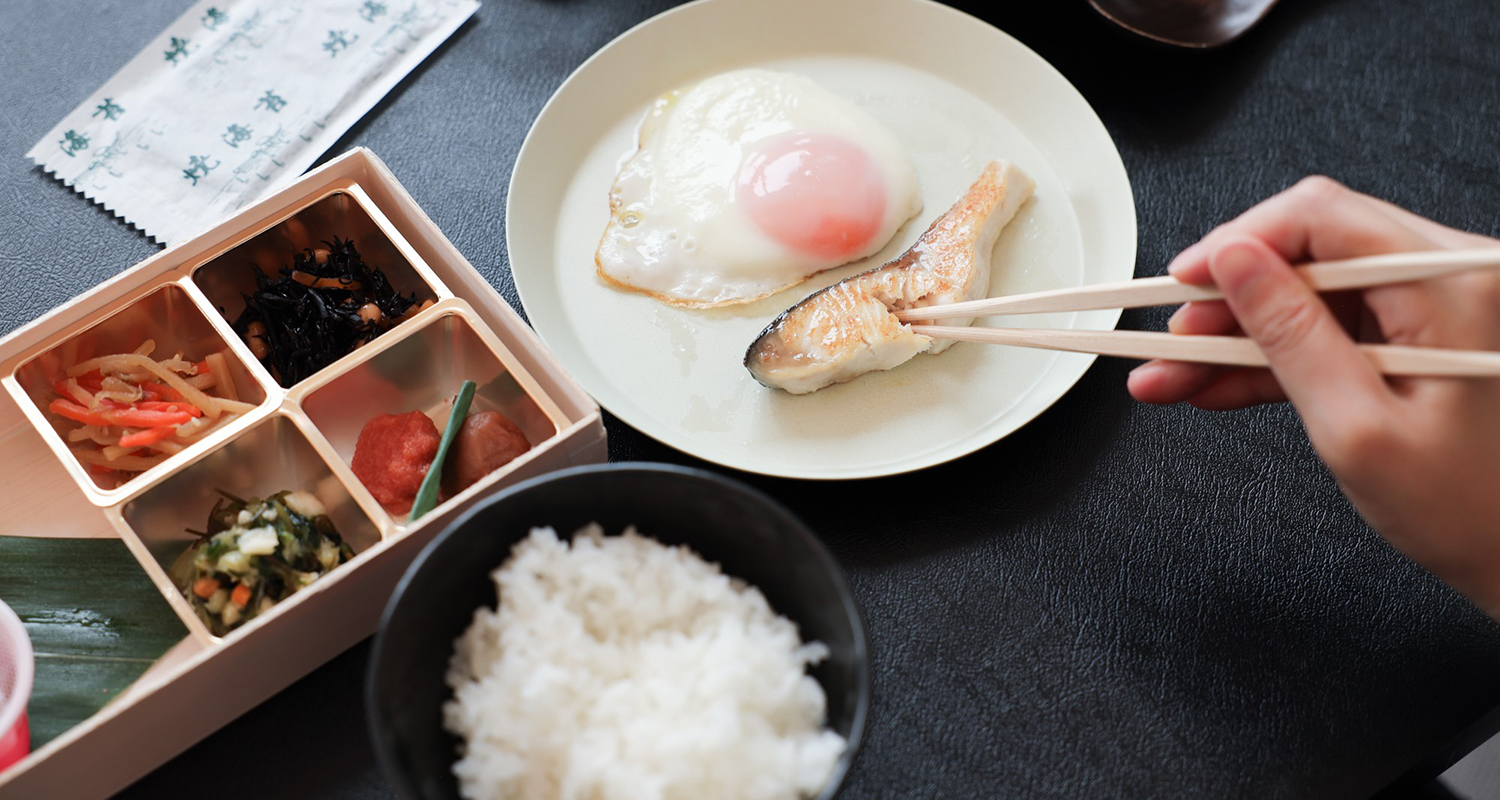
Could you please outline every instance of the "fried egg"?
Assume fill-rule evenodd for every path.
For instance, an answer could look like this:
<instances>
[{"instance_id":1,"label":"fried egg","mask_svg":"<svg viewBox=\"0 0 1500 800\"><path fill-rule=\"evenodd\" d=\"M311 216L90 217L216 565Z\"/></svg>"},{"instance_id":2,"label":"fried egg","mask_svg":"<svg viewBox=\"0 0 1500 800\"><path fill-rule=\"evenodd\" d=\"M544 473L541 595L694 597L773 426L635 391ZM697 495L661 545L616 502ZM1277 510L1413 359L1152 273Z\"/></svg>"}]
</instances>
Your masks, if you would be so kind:
<instances>
[{"instance_id":1,"label":"fried egg","mask_svg":"<svg viewBox=\"0 0 1500 800\"><path fill-rule=\"evenodd\" d=\"M640 128L638 150L623 161L610 195L611 216L595 256L598 273L605 281L676 305L702 308L751 302L798 284L818 272L875 255L922 206L915 167L895 135L861 108L800 75L757 68L723 73L662 96L652 105Z\"/></svg>"}]
</instances>

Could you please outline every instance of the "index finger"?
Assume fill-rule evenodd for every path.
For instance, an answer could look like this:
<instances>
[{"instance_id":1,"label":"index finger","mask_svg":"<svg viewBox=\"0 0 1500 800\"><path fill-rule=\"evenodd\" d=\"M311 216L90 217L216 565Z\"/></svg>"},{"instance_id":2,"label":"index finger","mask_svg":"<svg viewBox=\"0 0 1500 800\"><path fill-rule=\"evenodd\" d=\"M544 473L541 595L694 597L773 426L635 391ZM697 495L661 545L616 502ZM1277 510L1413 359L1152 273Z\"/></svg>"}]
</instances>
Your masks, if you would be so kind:
<instances>
[{"instance_id":1,"label":"index finger","mask_svg":"<svg viewBox=\"0 0 1500 800\"><path fill-rule=\"evenodd\" d=\"M1390 391L1379 374L1323 303L1280 255L1258 238L1246 235L1229 238L1209 257L1215 283L1223 290L1228 305L1245 330L1260 345L1279 384L1304 419L1309 434L1320 449L1352 423L1379 417L1375 410L1384 403Z\"/></svg>"},{"instance_id":2,"label":"index finger","mask_svg":"<svg viewBox=\"0 0 1500 800\"><path fill-rule=\"evenodd\" d=\"M1244 235L1255 236L1292 264L1312 260L1332 260L1395 252L1446 249L1445 245L1412 228L1406 219L1392 213L1386 205L1324 177L1311 177L1247 210L1244 214L1212 231L1199 242L1180 253L1168 267L1168 272L1182 282L1204 285L1213 283L1208 270L1209 256L1228 240Z\"/></svg>"}]
</instances>

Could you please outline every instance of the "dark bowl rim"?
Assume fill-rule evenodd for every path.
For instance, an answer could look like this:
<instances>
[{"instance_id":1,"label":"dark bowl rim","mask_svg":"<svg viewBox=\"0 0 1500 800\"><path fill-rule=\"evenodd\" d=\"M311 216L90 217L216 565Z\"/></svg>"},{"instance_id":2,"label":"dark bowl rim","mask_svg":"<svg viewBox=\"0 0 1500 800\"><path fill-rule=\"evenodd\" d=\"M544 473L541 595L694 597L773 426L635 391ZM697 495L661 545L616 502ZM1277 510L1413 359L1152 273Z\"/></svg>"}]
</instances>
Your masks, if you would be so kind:
<instances>
[{"instance_id":1,"label":"dark bowl rim","mask_svg":"<svg viewBox=\"0 0 1500 800\"><path fill-rule=\"evenodd\" d=\"M380 720L376 687L380 682L387 629L415 576L424 568L431 555L448 542L476 516L496 504L541 485L583 474L626 472L665 474L715 484L719 489L734 492L758 502L791 523L792 531L803 540L833 582L853 632L856 691L854 714L844 754L840 758L817 800L832 800L838 794L860 753L871 702L871 671L866 628L850 582L831 552L810 527L781 503L755 487L704 469L663 463L623 462L572 467L532 477L485 498L457 517L424 546L402 574L382 612L372 645L363 688L368 730L381 769L400 797L419 797L407 774L396 767L394 740Z\"/></svg>"}]
</instances>

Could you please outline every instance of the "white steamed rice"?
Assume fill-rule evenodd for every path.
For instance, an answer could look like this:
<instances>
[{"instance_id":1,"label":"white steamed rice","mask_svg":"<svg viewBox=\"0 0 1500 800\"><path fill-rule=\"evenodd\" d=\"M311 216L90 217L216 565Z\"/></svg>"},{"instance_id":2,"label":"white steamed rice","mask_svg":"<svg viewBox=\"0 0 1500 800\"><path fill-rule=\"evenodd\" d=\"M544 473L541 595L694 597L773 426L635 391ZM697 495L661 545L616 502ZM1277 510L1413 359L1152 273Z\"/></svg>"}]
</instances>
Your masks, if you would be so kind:
<instances>
[{"instance_id":1,"label":"white steamed rice","mask_svg":"<svg viewBox=\"0 0 1500 800\"><path fill-rule=\"evenodd\" d=\"M493 576L499 589L499 611L481 608L456 645L446 679L455 697L444 705L445 726L466 743L454 768L463 796L472 800L786 800L818 793L847 745L839 734L823 728L826 698L805 667L827 657L822 643L803 644L793 623L775 613L759 590L727 576L686 548L667 547L630 529L614 538L592 524L566 543L550 528L534 529Z\"/></svg>"}]
</instances>

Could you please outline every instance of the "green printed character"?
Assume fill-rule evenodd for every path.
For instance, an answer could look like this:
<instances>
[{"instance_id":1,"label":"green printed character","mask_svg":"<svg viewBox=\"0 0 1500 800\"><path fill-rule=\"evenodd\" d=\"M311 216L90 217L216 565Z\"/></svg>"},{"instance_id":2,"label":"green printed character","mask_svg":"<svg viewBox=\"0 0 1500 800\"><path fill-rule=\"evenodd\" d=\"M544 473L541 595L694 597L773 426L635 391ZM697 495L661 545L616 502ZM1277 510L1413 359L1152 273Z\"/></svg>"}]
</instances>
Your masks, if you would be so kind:
<instances>
[{"instance_id":1,"label":"green printed character","mask_svg":"<svg viewBox=\"0 0 1500 800\"><path fill-rule=\"evenodd\" d=\"M121 173L115 171L111 166L126 153L121 144L121 135L116 133L111 143L94 151L94 158L87 166L84 174L80 176L79 180L97 170L102 169L108 174L117 177L121 177Z\"/></svg>"},{"instance_id":2,"label":"green printed character","mask_svg":"<svg viewBox=\"0 0 1500 800\"><path fill-rule=\"evenodd\" d=\"M238 143L249 139L252 135L252 131L249 127L235 124L230 124L226 132L221 137L228 145L237 149Z\"/></svg>"},{"instance_id":3,"label":"green printed character","mask_svg":"<svg viewBox=\"0 0 1500 800\"><path fill-rule=\"evenodd\" d=\"M359 12L360 17L368 22L374 22L376 18L385 14L387 10L386 4L373 0L366 0Z\"/></svg>"},{"instance_id":4,"label":"green printed character","mask_svg":"<svg viewBox=\"0 0 1500 800\"><path fill-rule=\"evenodd\" d=\"M85 150L89 147L89 140L87 136L71 129L66 131L63 138L59 143L64 153L71 157L76 157L76 153Z\"/></svg>"},{"instance_id":5,"label":"green printed character","mask_svg":"<svg viewBox=\"0 0 1500 800\"><path fill-rule=\"evenodd\" d=\"M216 168L221 164L216 158L211 166L208 162L208 156L189 156L189 168L183 170L184 177L191 181L194 186L198 185L199 179L207 176L208 172Z\"/></svg>"},{"instance_id":6,"label":"green printed character","mask_svg":"<svg viewBox=\"0 0 1500 800\"><path fill-rule=\"evenodd\" d=\"M103 102L96 107L96 111L90 117L97 117L102 113L107 120L117 120L124 111L123 107L113 102L112 98L105 98Z\"/></svg>"},{"instance_id":7,"label":"green printed character","mask_svg":"<svg viewBox=\"0 0 1500 800\"><path fill-rule=\"evenodd\" d=\"M259 147L253 154L251 158L265 158L278 167L285 167L284 163L277 160L275 156L284 146L289 141L279 125L275 132L261 139L258 143ZM257 174L263 180L269 180L270 176Z\"/></svg>"},{"instance_id":8,"label":"green printed character","mask_svg":"<svg viewBox=\"0 0 1500 800\"><path fill-rule=\"evenodd\" d=\"M171 49L164 51L165 60L172 63L175 67L179 61L187 55L187 45L190 43L188 39L173 36L170 40L169 44Z\"/></svg>"},{"instance_id":9,"label":"green printed character","mask_svg":"<svg viewBox=\"0 0 1500 800\"><path fill-rule=\"evenodd\" d=\"M259 109L263 104L270 112L279 113L286 104L287 101L279 95L275 94L273 89L268 89L263 97L258 100L254 108Z\"/></svg>"},{"instance_id":10,"label":"green printed character","mask_svg":"<svg viewBox=\"0 0 1500 800\"><path fill-rule=\"evenodd\" d=\"M323 49L329 51L331 57L335 57L359 38L356 34L352 39L348 37L348 33L344 30L330 30L328 34L328 41L323 44Z\"/></svg>"},{"instance_id":11,"label":"green printed character","mask_svg":"<svg viewBox=\"0 0 1500 800\"><path fill-rule=\"evenodd\" d=\"M421 20L421 15L416 6L414 5L401 14L392 27L405 31L411 39L417 39L416 35L412 34L412 26Z\"/></svg>"},{"instance_id":12,"label":"green printed character","mask_svg":"<svg viewBox=\"0 0 1500 800\"><path fill-rule=\"evenodd\" d=\"M218 26L229 19L229 15L225 12L214 7L209 7L201 21L204 27L212 31L217 30Z\"/></svg>"}]
</instances>

